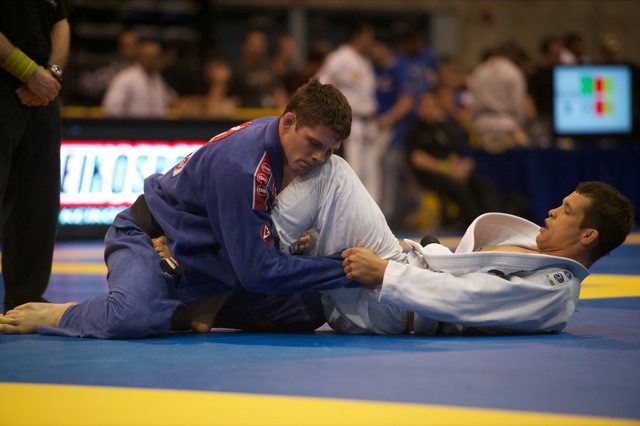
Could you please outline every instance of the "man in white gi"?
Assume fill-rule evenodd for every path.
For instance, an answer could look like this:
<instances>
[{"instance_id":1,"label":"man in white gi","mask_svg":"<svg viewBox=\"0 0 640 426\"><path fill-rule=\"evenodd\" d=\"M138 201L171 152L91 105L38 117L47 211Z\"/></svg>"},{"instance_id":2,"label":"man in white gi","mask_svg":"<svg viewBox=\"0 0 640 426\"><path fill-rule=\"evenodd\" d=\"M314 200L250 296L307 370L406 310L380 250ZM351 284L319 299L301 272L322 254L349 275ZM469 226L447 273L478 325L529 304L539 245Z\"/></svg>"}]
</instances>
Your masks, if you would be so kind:
<instances>
[{"instance_id":1,"label":"man in white gi","mask_svg":"<svg viewBox=\"0 0 640 426\"><path fill-rule=\"evenodd\" d=\"M375 71L372 63L368 56L374 42L374 28L368 24L360 21L354 23L349 30L348 41L329 54L317 74L318 79L324 84L330 83L340 90L346 97L352 109L353 117L351 132L350 136L343 146L345 158L376 202L380 204L382 197L382 170L381 159L386 150L390 140L381 130L378 124L376 116L377 108Z\"/></svg>"},{"instance_id":2,"label":"man in white gi","mask_svg":"<svg viewBox=\"0 0 640 426\"><path fill-rule=\"evenodd\" d=\"M424 247L405 239L412 249L404 255L401 246L388 227L381 212L342 159L334 157L325 166L295 180L279 195L274 217L282 248L291 252L304 231L312 228L312 243L306 252L316 255L336 252L348 246L362 246L343 251L346 277L362 282L366 287L339 288L322 292L326 318L331 327L338 332L357 334L396 334L411 330L416 334L455 333L473 330L489 333L521 333L554 332L562 330L573 313L579 296L581 282L589 273L587 269L598 259L623 243L634 224L634 211L628 200L613 187L599 182L582 183L563 202L561 206L551 210L543 228L522 218L500 213L490 213L480 216L471 224L454 253L438 243Z\"/></svg>"}]
</instances>

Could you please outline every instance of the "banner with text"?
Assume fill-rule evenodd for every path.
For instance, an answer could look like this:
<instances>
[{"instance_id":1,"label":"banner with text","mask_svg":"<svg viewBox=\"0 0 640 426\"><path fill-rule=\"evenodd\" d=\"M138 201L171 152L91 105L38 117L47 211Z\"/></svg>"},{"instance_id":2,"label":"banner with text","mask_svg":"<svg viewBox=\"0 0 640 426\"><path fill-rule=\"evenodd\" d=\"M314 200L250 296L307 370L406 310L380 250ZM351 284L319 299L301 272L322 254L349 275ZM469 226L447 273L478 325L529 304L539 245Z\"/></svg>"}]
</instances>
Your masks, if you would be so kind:
<instances>
[{"instance_id":1,"label":"banner with text","mask_svg":"<svg viewBox=\"0 0 640 426\"><path fill-rule=\"evenodd\" d=\"M178 163L187 155L203 145L207 141L123 141L63 141L61 148L61 209L59 220L60 225L109 225L118 212L131 205L143 191L144 178L155 173L165 173Z\"/></svg>"}]
</instances>

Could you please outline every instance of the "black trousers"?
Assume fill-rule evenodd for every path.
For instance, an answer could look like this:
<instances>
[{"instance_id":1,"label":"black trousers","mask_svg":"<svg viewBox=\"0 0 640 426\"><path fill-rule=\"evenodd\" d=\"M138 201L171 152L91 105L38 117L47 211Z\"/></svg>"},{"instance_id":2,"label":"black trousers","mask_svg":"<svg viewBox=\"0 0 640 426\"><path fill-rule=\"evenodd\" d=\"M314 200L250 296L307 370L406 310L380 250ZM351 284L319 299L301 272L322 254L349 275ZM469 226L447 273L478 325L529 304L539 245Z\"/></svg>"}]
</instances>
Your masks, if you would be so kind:
<instances>
[{"instance_id":1,"label":"black trousers","mask_svg":"<svg viewBox=\"0 0 640 426\"><path fill-rule=\"evenodd\" d=\"M15 92L17 83L0 77L0 181L2 273L5 288L4 311L30 301L41 301L49 281L60 206L60 160L61 126L59 100L55 101L44 107L27 107L21 104Z\"/></svg>"}]
</instances>

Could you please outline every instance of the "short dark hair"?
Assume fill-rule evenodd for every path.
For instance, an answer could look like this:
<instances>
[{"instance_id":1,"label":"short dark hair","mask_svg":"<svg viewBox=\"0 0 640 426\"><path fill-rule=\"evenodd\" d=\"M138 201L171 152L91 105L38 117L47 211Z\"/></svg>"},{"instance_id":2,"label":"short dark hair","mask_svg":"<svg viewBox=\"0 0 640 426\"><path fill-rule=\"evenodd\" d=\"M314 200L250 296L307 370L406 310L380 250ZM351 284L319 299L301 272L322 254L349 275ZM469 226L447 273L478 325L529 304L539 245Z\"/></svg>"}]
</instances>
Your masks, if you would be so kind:
<instances>
[{"instance_id":1,"label":"short dark hair","mask_svg":"<svg viewBox=\"0 0 640 426\"><path fill-rule=\"evenodd\" d=\"M573 43L577 41L583 40L583 36L580 33L576 32L571 32L566 34L564 38L564 42L565 46L569 46Z\"/></svg>"},{"instance_id":2,"label":"short dark hair","mask_svg":"<svg viewBox=\"0 0 640 426\"><path fill-rule=\"evenodd\" d=\"M544 54L548 53L550 49L552 44L556 43L559 44L563 44L561 38L557 36L553 35L550 35L545 37L540 41L539 48L540 53Z\"/></svg>"},{"instance_id":3,"label":"short dark hair","mask_svg":"<svg viewBox=\"0 0 640 426\"><path fill-rule=\"evenodd\" d=\"M308 82L299 88L292 96L282 115L288 112L296 112L296 128L305 127L314 128L318 126L325 126L333 130L336 134L337 140L341 142L348 138L351 132L352 110L345 96L336 88L330 84L321 84L317 78L311 78Z\"/></svg>"},{"instance_id":4,"label":"short dark hair","mask_svg":"<svg viewBox=\"0 0 640 426\"><path fill-rule=\"evenodd\" d=\"M374 28L368 21L360 19L355 20L350 22L347 27L347 40L351 41L363 34L367 32L374 32Z\"/></svg>"},{"instance_id":5,"label":"short dark hair","mask_svg":"<svg viewBox=\"0 0 640 426\"><path fill-rule=\"evenodd\" d=\"M591 181L579 183L575 190L579 194L588 198L590 202L584 212L581 228L590 228L595 229L599 232L598 242L591 254L591 263L608 254L623 243L633 228L635 223L634 210L629 200L614 187L603 182Z\"/></svg>"}]
</instances>

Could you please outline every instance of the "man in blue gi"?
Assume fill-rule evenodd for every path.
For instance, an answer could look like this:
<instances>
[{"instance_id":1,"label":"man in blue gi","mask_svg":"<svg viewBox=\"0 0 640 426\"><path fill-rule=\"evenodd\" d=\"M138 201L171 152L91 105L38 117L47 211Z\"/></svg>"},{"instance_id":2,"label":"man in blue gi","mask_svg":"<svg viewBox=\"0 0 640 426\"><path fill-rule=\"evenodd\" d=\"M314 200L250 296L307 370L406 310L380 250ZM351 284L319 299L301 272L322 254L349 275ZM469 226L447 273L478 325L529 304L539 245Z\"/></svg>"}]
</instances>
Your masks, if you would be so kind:
<instances>
[{"instance_id":1,"label":"man in blue gi","mask_svg":"<svg viewBox=\"0 0 640 426\"><path fill-rule=\"evenodd\" d=\"M79 303L54 304L32 303L22 305L0 318L0 333L42 333L68 336L128 339L168 334L172 327L172 317L178 308L187 307L187 326L199 332L209 332L218 310L211 308L211 298L217 298L217 308L238 298L242 306L253 300L258 310L263 302L271 312L280 302L277 295L297 293L283 299L292 305L309 300L311 315L302 309L302 317L312 322L323 318L316 291L344 286L350 283L343 271L340 254L324 257L293 256L278 250L274 243L271 215L277 193L296 177L322 166L332 154L350 134L352 111L346 99L333 85L324 85L313 79L295 93L281 116L258 119L235 127L215 137L164 175L152 175L145 180L144 194L132 207L117 215L105 238L105 258L108 269L109 292ZM150 239L165 234L171 251L185 268L178 278L164 273ZM206 309L199 308L199 302L208 298Z\"/></svg>"}]
</instances>

